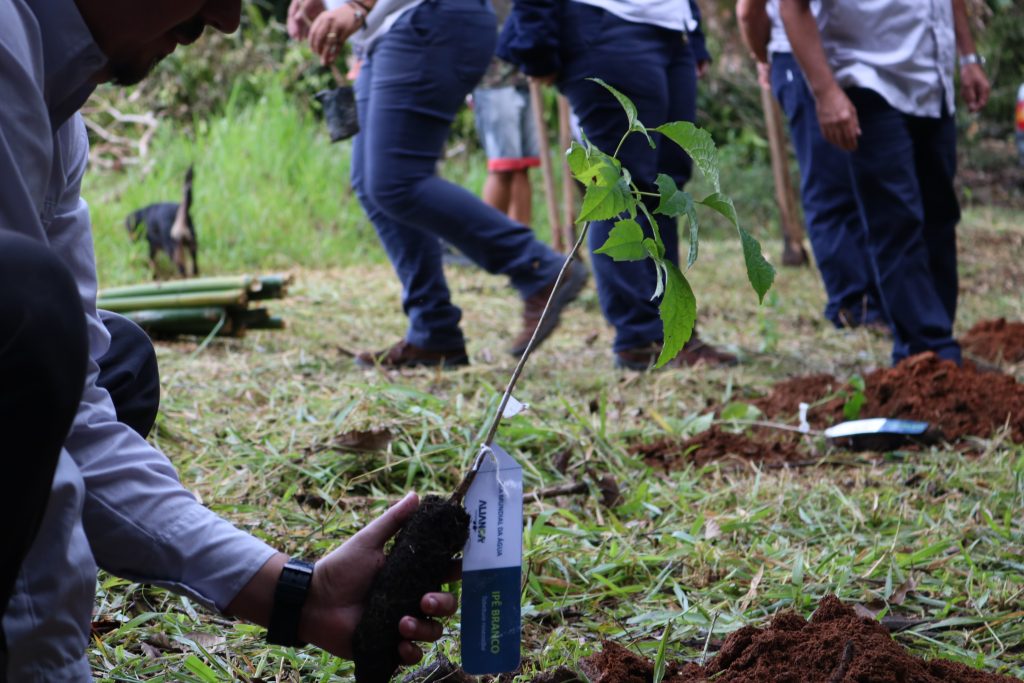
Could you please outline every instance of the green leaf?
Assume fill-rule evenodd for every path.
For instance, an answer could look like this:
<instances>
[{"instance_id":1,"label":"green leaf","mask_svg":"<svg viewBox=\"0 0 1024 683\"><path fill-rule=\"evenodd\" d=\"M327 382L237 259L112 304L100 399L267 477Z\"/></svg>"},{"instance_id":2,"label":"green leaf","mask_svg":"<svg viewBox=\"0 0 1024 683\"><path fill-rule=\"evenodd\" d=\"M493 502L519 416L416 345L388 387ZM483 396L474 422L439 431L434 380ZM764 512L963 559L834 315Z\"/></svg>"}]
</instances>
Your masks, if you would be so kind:
<instances>
[{"instance_id":1,"label":"green leaf","mask_svg":"<svg viewBox=\"0 0 1024 683\"><path fill-rule=\"evenodd\" d=\"M720 191L719 171L716 148L710 133L687 121L677 121L664 124L653 129L669 138L685 151L689 155L705 177L712 185L716 192Z\"/></svg>"},{"instance_id":2,"label":"green leaf","mask_svg":"<svg viewBox=\"0 0 1024 683\"><path fill-rule=\"evenodd\" d=\"M607 255L615 261L637 261L647 258L647 250L644 243L645 239L642 227L635 220L629 219L617 221L611 230L607 239L603 245L594 251L594 253Z\"/></svg>"},{"instance_id":3,"label":"green leaf","mask_svg":"<svg viewBox=\"0 0 1024 683\"><path fill-rule=\"evenodd\" d=\"M190 672L206 683L218 683L219 680L217 674L206 664L194 654L190 654L184 661L184 667Z\"/></svg>"},{"instance_id":4,"label":"green leaf","mask_svg":"<svg viewBox=\"0 0 1024 683\"><path fill-rule=\"evenodd\" d=\"M866 401L865 396L861 393L854 393L848 397L843 406L843 414L845 419L850 420L857 420L860 416L863 405Z\"/></svg>"},{"instance_id":5,"label":"green leaf","mask_svg":"<svg viewBox=\"0 0 1024 683\"><path fill-rule=\"evenodd\" d=\"M665 253L665 248L663 244L649 237L648 237L643 240L643 245L647 253L657 262L659 262L664 259Z\"/></svg>"},{"instance_id":6,"label":"green leaf","mask_svg":"<svg viewBox=\"0 0 1024 683\"><path fill-rule=\"evenodd\" d=\"M609 91L618 101L625 111L628 121L628 132L640 132L646 137L651 148L655 148L655 145L646 128L638 119L638 113L635 105L630 98L601 79L597 78L590 78L590 80L600 85Z\"/></svg>"},{"instance_id":7,"label":"green leaf","mask_svg":"<svg viewBox=\"0 0 1024 683\"><path fill-rule=\"evenodd\" d=\"M764 257L760 244L752 235L739 226L738 217L731 199L720 193L715 193L706 197L699 202L727 218L737 228L740 238L749 282L759 297L759 301L763 302L765 295L772 285L775 277L775 269Z\"/></svg>"},{"instance_id":8,"label":"green leaf","mask_svg":"<svg viewBox=\"0 0 1024 683\"><path fill-rule=\"evenodd\" d=\"M592 147L584 152L585 157L571 149L571 163L575 165L574 175L586 186L586 190L578 222L609 219L628 212L632 217L636 210L636 200L629 187L628 175L617 160Z\"/></svg>"},{"instance_id":9,"label":"green leaf","mask_svg":"<svg viewBox=\"0 0 1024 683\"><path fill-rule=\"evenodd\" d=\"M761 411L755 406L751 404L742 402L732 402L725 406L721 412L720 419L724 421L737 420L755 420L761 416Z\"/></svg>"},{"instance_id":10,"label":"green leaf","mask_svg":"<svg viewBox=\"0 0 1024 683\"><path fill-rule=\"evenodd\" d=\"M741 228L738 228L740 235L745 263L749 282L759 297L759 302L763 302L765 294L772 286L776 272L773 266L765 259L759 242L751 235Z\"/></svg>"},{"instance_id":11,"label":"green leaf","mask_svg":"<svg viewBox=\"0 0 1024 683\"><path fill-rule=\"evenodd\" d=\"M688 282L677 266L670 261L664 261L662 265L666 275L666 285L664 295L659 306L659 313L663 323L664 339L661 353L655 365L656 369L663 366L677 355L691 336L696 319L696 299Z\"/></svg>"},{"instance_id":12,"label":"green leaf","mask_svg":"<svg viewBox=\"0 0 1024 683\"><path fill-rule=\"evenodd\" d=\"M698 257L699 241L699 224L695 204L691 195L684 191L680 190L673 179L665 174L659 174L656 180L656 184L659 190L659 203L654 212L675 217L682 215L687 217L689 225L689 250L687 260L687 270L695 263Z\"/></svg>"},{"instance_id":13,"label":"green leaf","mask_svg":"<svg viewBox=\"0 0 1024 683\"><path fill-rule=\"evenodd\" d=\"M670 624L666 623L664 627L664 631L660 641L655 659L652 683L662 683L666 672L667 666L666 650L672 629Z\"/></svg>"}]
</instances>

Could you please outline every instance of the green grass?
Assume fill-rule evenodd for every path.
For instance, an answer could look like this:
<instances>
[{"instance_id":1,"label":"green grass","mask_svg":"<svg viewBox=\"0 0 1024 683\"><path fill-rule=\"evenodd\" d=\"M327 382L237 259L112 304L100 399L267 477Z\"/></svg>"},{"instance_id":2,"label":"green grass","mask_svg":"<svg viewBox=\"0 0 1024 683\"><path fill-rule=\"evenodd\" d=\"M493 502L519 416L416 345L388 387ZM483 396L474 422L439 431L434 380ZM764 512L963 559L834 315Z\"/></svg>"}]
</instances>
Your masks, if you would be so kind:
<instances>
[{"instance_id":1,"label":"green grass","mask_svg":"<svg viewBox=\"0 0 1024 683\"><path fill-rule=\"evenodd\" d=\"M730 631L793 607L805 614L828 591L857 603L885 599L912 575L918 587L896 611L928 621L895 637L919 655L950 658L1024 677L1024 524L1024 448L996 435L959 447L851 460L849 465L777 470L716 465L664 474L652 470L626 451L632 441L685 435L707 425L714 405L750 398L781 378L814 371L847 376L888 363L888 343L865 332L836 332L820 318L824 295L812 269L783 270L763 308L747 286L735 240L710 236L691 275L704 337L741 353L740 367L637 375L611 369L611 332L603 321L592 286L566 315L562 329L533 357L516 393L531 409L502 425L497 440L523 462L527 490L612 474L623 488L624 502L614 509L601 508L597 495L526 502L523 677L589 653L608 637L655 656L667 628L667 660L698 657L713 620L712 648ZM127 242L119 222L131 207L174 197L185 165L197 163L196 218L208 274L287 268L298 275L291 297L272 306L290 327L199 347L199 339L158 344L164 403L152 441L172 459L186 485L218 512L291 554L316 557L339 544L408 488L424 493L450 491L469 462L514 363L503 348L518 326L519 304L504 281L469 269L451 271L452 294L462 309L473 365L465 370L387 375L355 368L350 352L395 342L404 332L397 284L358 205L345 194L347 148L327 145L317 122L298 116L283 97L269 94L259 105L202 129L191 142L166 133L155 141L155 165L148 173L94 174L85 185L95 218L99 267L104 285L147 279L144 249ZM265 645L260 629L209 614L178 596L103 574L94 620L105 627L89 646L95 677L116 681L348 680L352 666L313 649L291 650ZM1024 281L1020 213L975 208L966 213L960 241L962 270L961 329L986 317L1024 318L1024 302L1013 283ZM395 437L381 453L350 453L331 446L338 434L371 427L388 429ZM757 215L768 171L737 186L727 165L722 186L735 189L741 216ZM475 188L483 176L475 157L448 161L444 173ZM427 654L458 655L458 621L453 619L444 640ZM564 475L552 462L569 452ZM765 240L766 252L778 254L778 241Z\"/></svg>"}]
</instances>

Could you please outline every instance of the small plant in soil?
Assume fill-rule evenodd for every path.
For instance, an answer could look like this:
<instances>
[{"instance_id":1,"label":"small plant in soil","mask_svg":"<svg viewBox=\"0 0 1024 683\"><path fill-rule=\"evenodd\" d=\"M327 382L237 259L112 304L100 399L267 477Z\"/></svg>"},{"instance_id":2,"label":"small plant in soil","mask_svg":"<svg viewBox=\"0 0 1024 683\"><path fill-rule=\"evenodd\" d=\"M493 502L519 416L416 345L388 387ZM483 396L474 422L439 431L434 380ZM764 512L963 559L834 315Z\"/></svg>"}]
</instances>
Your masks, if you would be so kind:
<instances>
[{"instance_id":1,"label":"small plant in soil","mask_svg":"<svg viewBox=\"0 0 1024 683\"><path fill-rule=\"evenodd\" d=\"M643 134L654 149L653 133L660 133L684 150L713 185L715 192L699 200L677 187L673 180L663 173L656 178L657 193L641 191L616 156L606 154L584 139L584 144L573 143L567 155L571 172L586 188L579 219L583 227L558 276L550 298L558 292L567 269L584 241L591 220L618 219L605 244L595 251L620 261L652 260L657 268L653 298L660 298L659 308L665 339L656 367L662 366L677 355L691 335L696 319L696 298L674 255L668 254L652 212L675 218L684 217L689 225L689 248L687 270L698 259L698 204L725 216L737 230L743 251L748 278L761 301L773 282L775 270L764 258L757 240L740 227L732 200L721 192L716 148L709 133L688 122L672 122L648 129L638 120L636 107L627 97L599 79L593 79L618 99L627 114L628 128L618 147L632 134ZM428 496L397 536L382 568L371 587L367 608L354 636L355 671L357 683L387 683L398 667L399 621L405 615L423 616L418 604L423 594L441 589L453 560L463 548L468 536L470 518L461 504L492 441L514 388L534 347L536 339L531 339L511 376L477 458L449 499ZM641 213L650 229L646 231L637 220Z\"/></svg>"}]
</instances>

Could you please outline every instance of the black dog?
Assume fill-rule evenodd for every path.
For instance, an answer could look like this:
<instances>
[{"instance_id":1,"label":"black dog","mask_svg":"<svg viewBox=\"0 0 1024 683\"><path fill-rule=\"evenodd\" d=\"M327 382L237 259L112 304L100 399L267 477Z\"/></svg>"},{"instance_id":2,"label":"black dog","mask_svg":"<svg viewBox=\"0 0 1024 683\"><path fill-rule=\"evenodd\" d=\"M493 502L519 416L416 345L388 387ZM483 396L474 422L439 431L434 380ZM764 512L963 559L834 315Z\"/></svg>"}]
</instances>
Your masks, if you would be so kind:
<instances>
[{"instance_id":1,"label":"black dog","mask_svg":"<svg viewBox=\"0 0 1024 683\"><path fill-rule=\"evenodd\" d=\"M183 202L179 203L168 202L151 204L130 214L126 219L125 226L132 240L138 240L140 226L144 224L146 228L146 238L149 244L150 262L155 278L158 274L158 270L156 258L159 251L164 251L168 255L182 277L197 276L199 272L197 257L198 247L195 228L190 215L192 200L193 168L190 166L185 175ZM191 273L186 266L190 257L191 263Z\"/></svg>"}]
</instances>

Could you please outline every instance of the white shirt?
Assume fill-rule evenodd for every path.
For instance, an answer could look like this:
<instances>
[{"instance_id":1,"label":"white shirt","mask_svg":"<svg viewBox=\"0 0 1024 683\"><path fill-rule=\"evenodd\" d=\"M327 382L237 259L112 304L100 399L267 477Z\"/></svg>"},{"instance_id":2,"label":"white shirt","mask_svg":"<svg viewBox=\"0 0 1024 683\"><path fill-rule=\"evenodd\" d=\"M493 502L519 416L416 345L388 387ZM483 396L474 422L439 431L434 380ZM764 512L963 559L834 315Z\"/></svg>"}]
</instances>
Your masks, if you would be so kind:
<instances>
[{"instance_id":1,"label":"white shirt","mask_svg":"<svg viewBox=\"0 0 1024 683\"><path fill-rule=\"evenodd\" d=\"M17 232L48 245L74 275L86 314L90 356L82 401L60 456L42 526L24 561L3 622L9 653L7 679L20 683L93 681L85 654L89 638L97 565L121 577L171 588L207 606L222 610L274 552L269 546L213 514L182 487L169 460L127 426L118 421L108 392L97 385L98 360L109 346L109 337L95 310L97 284L88 207L78 194L89 154L85 127L76 112L92 89L91 78L106 63L72 0L0 0L0 173L0 229ZM0 391L17 391L16 387L0 385Z\"/></svg>"},{"instance_id":2,"label":"white shirt","mask_svg":"<svg viewBox=\"0 0 1024 683\"><path fill-rule=\"evenodd\" d=\"M894 108L906 114L933 118L953 113L955 96L953 76L956 57L956 44L951 0L821 0L821 9L817 19L826 56L840 87L861 87L874 90Z\"/></svg>"},{"instance_id":3,"label":"white shirt","mask_svg":"<svg viewBox=\"0 0 1024 683\"><path fill-rule=\"evenodd\" d=\"M626 21L647 24L682 32L688 32L696 29L697 25L690 8L688 0L574 0L582 3L601 8Z\"/></svg>"},{"instance_id":4,"label":"white shirt","mask_svg":"<svg viewBox=\"0 0 1024 683\"><path fill-rule=\"evenodd\" d=\"M769 41L767 49L769 56L773 53L791 53L792 49L781 18L780 11L780 0L767 0L766 9L771 25L771 29ZM816 18L820 12L820 0L810 0L810 8L812 13Z\"/></svg>"}]
</instances>

